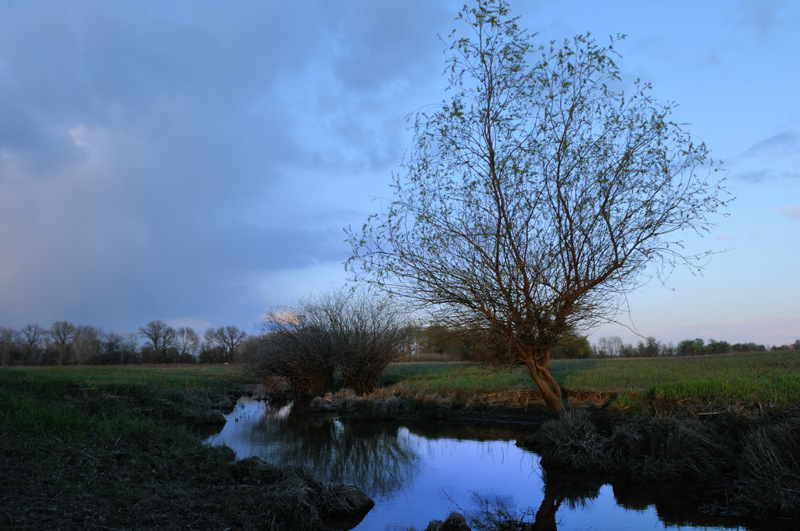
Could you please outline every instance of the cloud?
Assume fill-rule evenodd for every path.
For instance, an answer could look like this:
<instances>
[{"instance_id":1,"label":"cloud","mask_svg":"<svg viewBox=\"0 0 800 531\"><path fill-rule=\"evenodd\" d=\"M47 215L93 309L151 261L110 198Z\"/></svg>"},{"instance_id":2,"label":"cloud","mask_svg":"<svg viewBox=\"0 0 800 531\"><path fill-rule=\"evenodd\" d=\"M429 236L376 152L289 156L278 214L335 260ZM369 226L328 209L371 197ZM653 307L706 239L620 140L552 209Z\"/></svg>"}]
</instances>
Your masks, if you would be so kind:
<instances>
[{"instance_id":1,"label":"cloud","mask_svg":"<svg viewBox=\"0 0 800 531\"><path fill-rule=\"evenodd\" d=\"M795 180L800 179L800 172L794 171L784 171L772 169L763 169L759 170L742 170L733 172L732 177L737 179L756 183L764 181L777 180Z\"/></svg>"},{"instance_id":2,"label":"cloud","mask_svg":"<svg viewBox=\"0 0 800 531\"><path fill-rule=\"evenodd\" d=\"M800 221L800 205L790 205L792 206L787 206L779 208L778 207L778 211L786 215L791 219L796 221Z\"/></svg>"},{"instance_id":3,"label":"cloud","mask_svg":"<svg viewBox=\"0 0 800 531\"><path fill-rule=\"evenodd\" d=\"M0 324L11 326L61 319L132 329L156 317L172 323L185 317L222 326L259 310L241 310L271 286L252 287L249 278L279 278L284 271L340 267L347 255L342 227L364 221L363 204L382 192L407 143L404 114L416 107L430 85L438 83L441 56L435 33L451 22L453 14L446 5L421 0L399 3L358 2L342 6L315 2L223 4L215 1L126 3L78 0L66 10L30 1L0 5L0 246Z\"/></svg>"},{"instance_id":4,"label":"cloud","mask_svg":"<svg viewBox=\"0 0 800 531\"><path fill-rule=\"evenodd\" d=\"M211 326L211 323L205 320L192 317L180 317L178 318L170 319L167 324L175 328L188 327L194 329L195 331L202 332Z\"/></svg>"},{"instance_id":5,"label":"cloud","mask_svg":"<svg viewBox=\"0 0 800 531\"><path fill-rule=\"evenodd\" d=\"M741 157L773 156L791 155L800 153L800 133L793 131L783 131L757 143L743 152Z\"/></svg>"},{"instance_id":6,"label":"cloud","mask_svg":"<svg viewBox=\"0 0 800 531\"><path fill-rule=\"evenodd\" d=\"M761 42L765 41L771 37L776 33L776 29L785 23L781 10L782 5L780 1L776 0L749 0L742 4L742 10L741 17L738 21L739 25L747 29L751 29L755 31L756 35Z\"/></svg>"}]
</instances>

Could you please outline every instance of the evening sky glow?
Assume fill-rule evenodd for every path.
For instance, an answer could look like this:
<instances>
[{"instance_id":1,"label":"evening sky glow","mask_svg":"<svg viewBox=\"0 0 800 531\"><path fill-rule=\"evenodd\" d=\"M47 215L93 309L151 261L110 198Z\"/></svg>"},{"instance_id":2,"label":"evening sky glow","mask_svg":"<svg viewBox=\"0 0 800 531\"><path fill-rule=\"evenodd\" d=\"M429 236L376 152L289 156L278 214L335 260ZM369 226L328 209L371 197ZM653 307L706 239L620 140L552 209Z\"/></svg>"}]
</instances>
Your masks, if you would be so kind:
<instances>
[{"instance_id":1,"label":"evening sky glow","mask_svg":"<svg viewBox=\"0 0 800 531\"><path fill-rule=\"evenodd\" d=\"M460 2L426 0L250 2L77 0L66 2L0 1L0 326L12 327L66 320L127 334L154 318L198 329L232 324L255 333L263 311L342 286L348 276L342 265L350 253L343 228L359 225L391 198L390 180L411 140L406 115L445 98L443 45L436 36L452 30ZM629 298L630 314L616 317L639 333L668 343L694 337L780 346L800 338L800 68L800 1L511 1L522 26L539 33L543 43L589 31L603 44L611 33L629 36L615 47L623 56L618 63L627 83L638 77L652 83L657 99L679 103L674 115L725 164L728 190L737 198L711 234L701 239L687 235L688 250L716 250L701 277L676 269L665 286L655 280ZM590 337L620 335L627 343L640 340L627 329L608 324Z\"/></svg>"}]
</instances>

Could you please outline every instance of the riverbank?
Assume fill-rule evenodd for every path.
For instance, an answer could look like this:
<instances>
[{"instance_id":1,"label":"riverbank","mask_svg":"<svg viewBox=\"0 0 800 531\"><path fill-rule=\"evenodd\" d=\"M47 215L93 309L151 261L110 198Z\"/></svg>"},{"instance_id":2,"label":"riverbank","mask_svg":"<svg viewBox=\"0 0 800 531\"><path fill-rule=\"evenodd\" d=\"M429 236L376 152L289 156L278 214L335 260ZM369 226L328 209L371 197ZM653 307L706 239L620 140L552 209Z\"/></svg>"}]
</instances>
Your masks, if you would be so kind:
<instances>
[{"instance_id":1,"label":"riverbank","mask_svg":"<svg viewBox=\"0 0 800 531\"><path fill-rule=\"evenodd\" d=\"M695 507L706 513L747 518L758 524L780 525L780 518L800 516L800 388L796 366L800 353L723 356L697 360L577 360L560 366L562 381L580 384L581 379L594 381L593 370L607 374L606 386L564 390L571 412L555 422L533 389L521 387L527 383L514 374L498 375L460 364L403 365L388 373L389 385L364 398L345 390L315 398L308 405L310 413L334 415L356 421L433 419L474 422L501 422L530 425L532 436L519 444L540 454L544 470L557 470L591 475L633 485L672 485L682 489ZM627 380L628 388L611 387ZM636 382L632 369L637 368L640 380Z\"/></svg>"},{"instance_id":2,"label":"riverbank","mask_svg":"<svg viewBox=\"0 0 800 531\"><path fill-rule=\"evenodd\" d=\"M0 486L0 529L307 529L350 528L371 508L372 502L355 487L318 482L307 470L276 466L254 459L238 460L228 447L209 447L202 442L203 433L225 421L224 417L242 394L249 394L253 386L249 378L236 367L85 367L0 369L0 468L3 480Z\"/></svg>"},{"instance_id":3,"label":"riverbank","mask_svg":"<svg viewBox=\"0 0 800 531\"><path fill-rule=\"evenodd\" d=\"M572 474L584 481L589 475L597 485L612 484L616 492L651 492L656 484L659 495L669 491L675 499L670 506L680 506L684 514L706 515L711 521L715 517L733 517L750 529L795 529L800 515L800 408L785 406L773 408L714 404L712 411L706 405L668 404L662 397L645 412L632 413L615 410L607 403L600 406L591 401L571 400L571 410L559 420L554 420L544 407L535 403L516 407L509 405L521 400L516 392L460 401L437 395L404 394L401 388L381 390L368 397L357 397L346 391L315 399L304 405L309 413L324 416L332 415L351 422L396 421L406 423L427 420L443 421L442 426L460 425L462 438L471 438L482 424L527 426L531 435L516 444L539 454L543 473L552 478ZM655 412L664 408L672 413Z\"/></svg>"}]
</instances>

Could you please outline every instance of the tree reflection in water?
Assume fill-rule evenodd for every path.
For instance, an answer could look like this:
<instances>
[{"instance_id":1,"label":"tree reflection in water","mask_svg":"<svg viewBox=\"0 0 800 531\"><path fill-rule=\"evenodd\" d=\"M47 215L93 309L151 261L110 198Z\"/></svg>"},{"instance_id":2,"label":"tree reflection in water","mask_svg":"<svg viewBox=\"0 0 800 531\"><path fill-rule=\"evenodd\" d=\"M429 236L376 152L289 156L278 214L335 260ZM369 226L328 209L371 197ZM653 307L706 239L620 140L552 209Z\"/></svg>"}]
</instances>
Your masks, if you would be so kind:
<instances>
[{"instance_id":1,"label":"tree reflection in water","mask_svg":"<svg viewBox=\"0 0 800 531\"><path fill-rule=\"evenodd\" d=\"M329 418L312 417L305 414L302 407L297 406L277 411L268 409L261 421L253 426L249 435L250 440L262 448L258 455L267 461L277 463L293 463L310 468L318 479L325 481L356 484L370 496L383 496L402 490L414 476L419 466L419 457L410 443L408 433L400 430L398 426L384 423L345 423Z\"/></svg>"},{"instance_id":2,"label":"tree reflection in water","mask_svg":"<svg viewBox=\"0 0 800 531\"><path fill-rule=\"evenodd\" d=\"M571 511L585 507L600 496L600 489L610 483L617 505L627 510L641 512L654 508L661 523L666 527L701 527L705 529L741 529L742 521L726 517L716 516L698 511L696 500L700 493L691 493L693 486L684 484L676 485L630 483L601 477L554 470L543 470L544 497L538 508L516 509L512 496L488 496L473 492L474 510L465 512L473 530L538 531L557 531L559 522L555 515L563 505ZM770 529L780 529L771 525Z\"/></svg>"},{"instance_id":3,"label":"tree reflection in water","mask_svg":"<svg viewBox=\"0 0 800 531\"><path fill-rule=\"evenodd\" d=\"M588 502L597 498L603 483L595 477L570 474L551 474L544 481L544 497L538 509L530 508L523 510L517 510L512 496L489 496L473 492L473 503L476 508L468 513L468 519L473 530L540 531L556 531L558 527L556 514L564 502L572 510L585 506Z\"/></svg>"}]
</instances>

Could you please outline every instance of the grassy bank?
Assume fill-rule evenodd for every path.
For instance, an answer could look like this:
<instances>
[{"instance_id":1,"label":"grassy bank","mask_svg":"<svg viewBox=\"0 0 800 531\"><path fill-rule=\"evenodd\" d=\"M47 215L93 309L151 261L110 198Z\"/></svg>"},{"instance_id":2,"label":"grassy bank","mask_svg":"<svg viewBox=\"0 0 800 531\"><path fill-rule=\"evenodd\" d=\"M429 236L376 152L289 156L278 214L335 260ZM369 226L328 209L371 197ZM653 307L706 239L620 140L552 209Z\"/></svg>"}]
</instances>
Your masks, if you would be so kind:
<instances>
[{"instance_id":1,"label":"grassy bank","mask_svg":"<svg viewBox=\"0 0 800 531\"><path fill-rule=\"evenodd\" d=\"M690 357L664 357L654 358L558 360L551 361L551 372L570 397L580 402L584 398L617 396L611 406L618 411L639 412L646 410L674 408L678 405L695 405L710 409L732 405L777 407L800 404L800 351L725 354ZM513 392L535 393L531 379L523 368L499 372L488 371L480 367L459 363L402 363L390 367L385 376L386 383L398 385L410 392L419 393L424 392L466 396L470 394Z\"/></svg>"},{"instance_id":2,"label":"grassy bank","mask_svg":"<svg viewBox=\"0 0 800 531\"><path fill-rule=\"evenodd\" d=\"M321 484L303 470L273 466L254 459L234 461L233 451L225 447L212 448L203 444L198 429L224 420L222 412L232 409L236 398L254 383L236 366L175 366L167 367L124 367L0 368L0 466L4 480L0 486L0 529L66 529L157 528L164 529L254 528L316 528L351 511L353 503L369 501L347 487Z\"/></svg>"}]
</instances>

